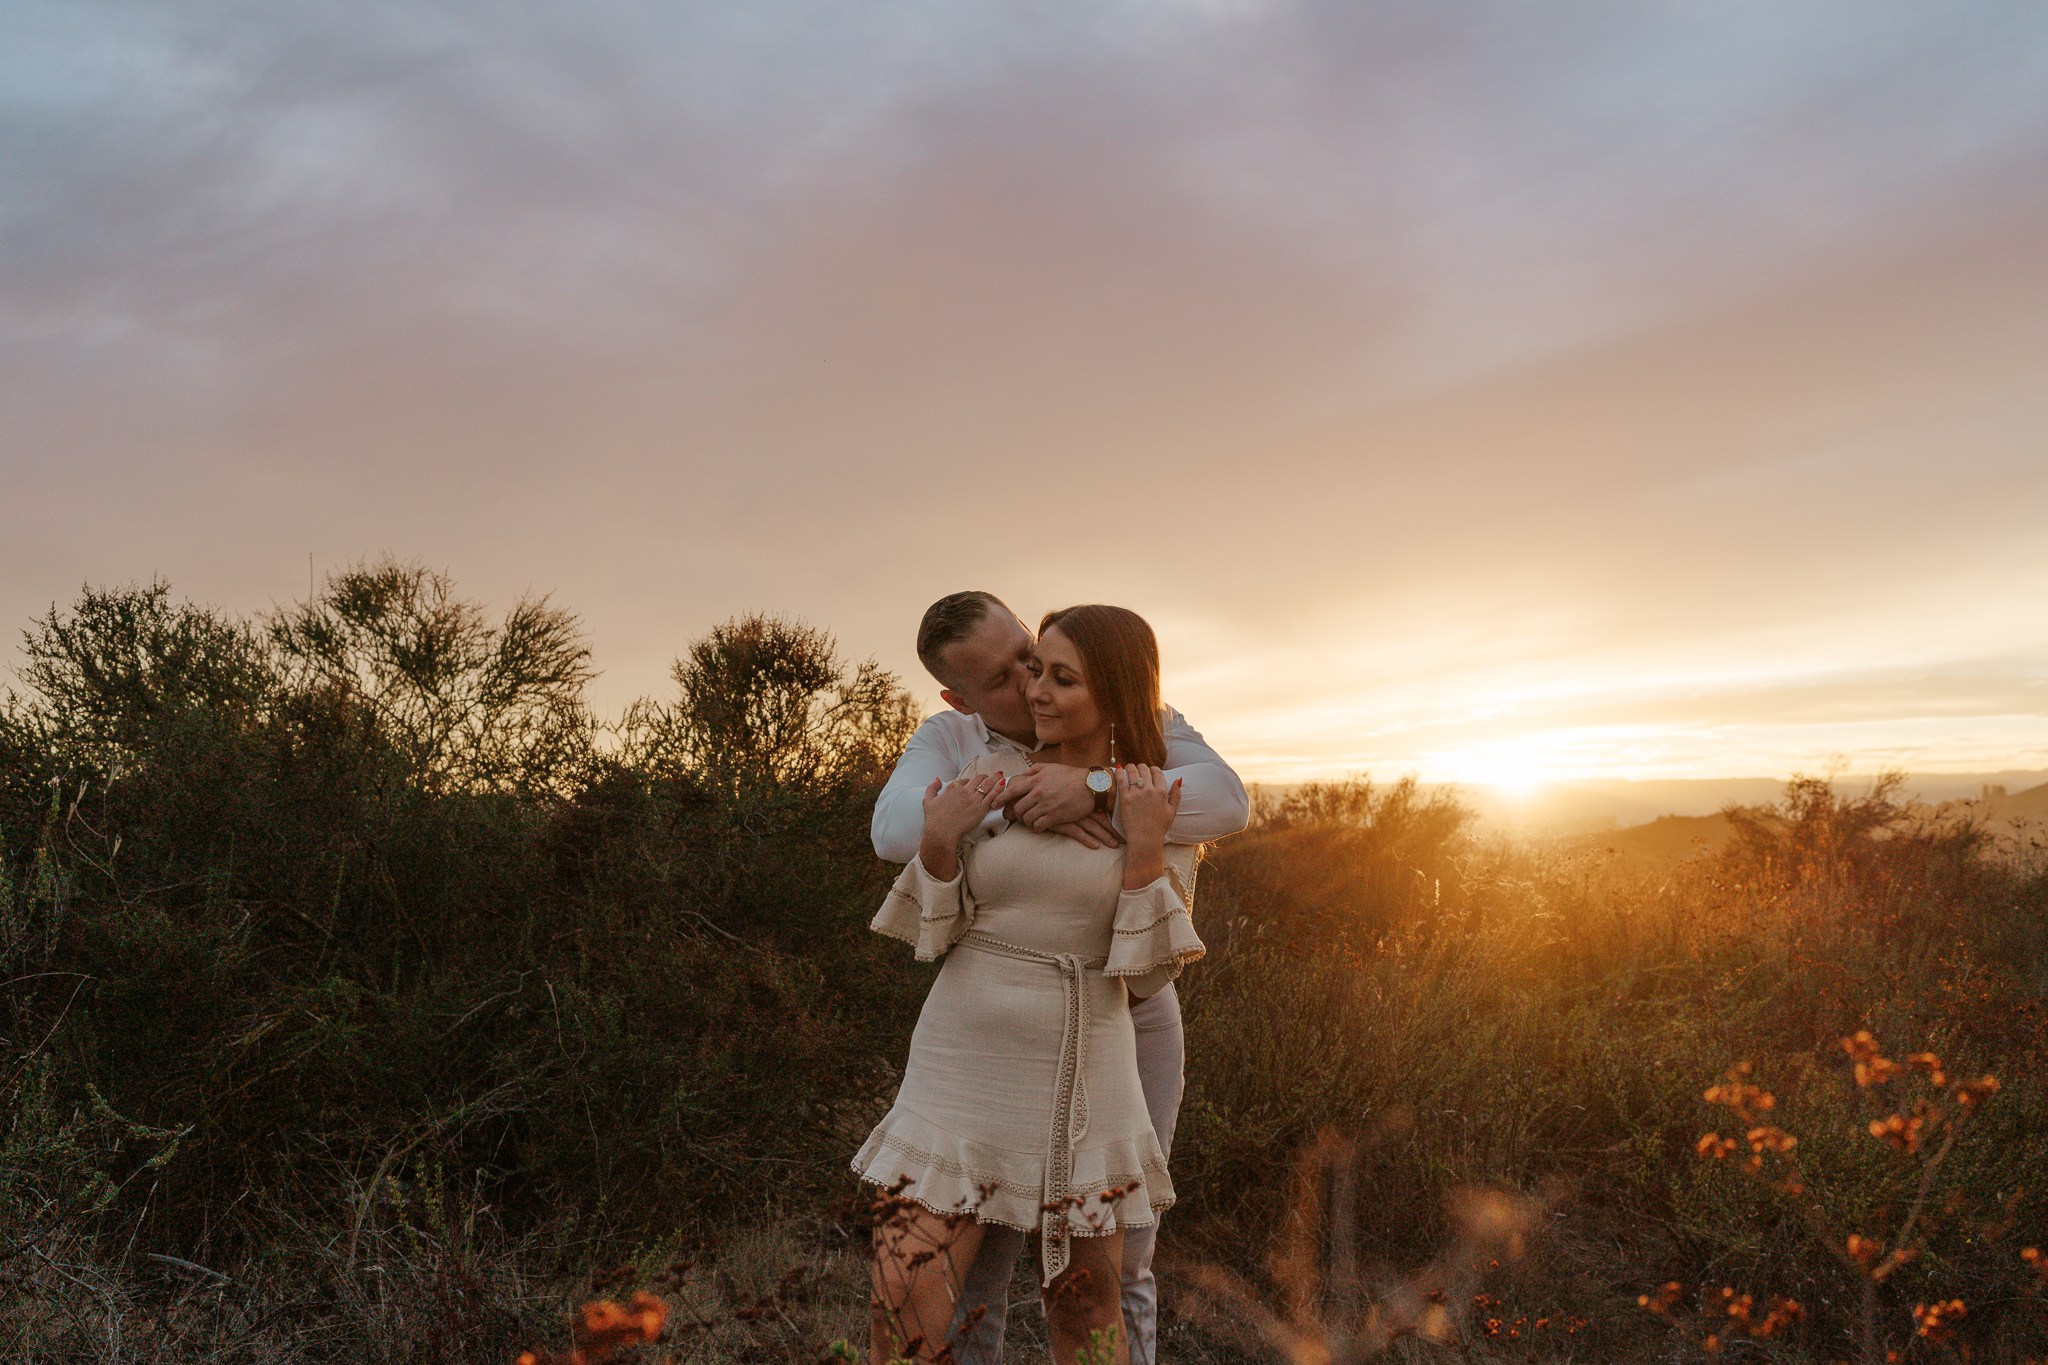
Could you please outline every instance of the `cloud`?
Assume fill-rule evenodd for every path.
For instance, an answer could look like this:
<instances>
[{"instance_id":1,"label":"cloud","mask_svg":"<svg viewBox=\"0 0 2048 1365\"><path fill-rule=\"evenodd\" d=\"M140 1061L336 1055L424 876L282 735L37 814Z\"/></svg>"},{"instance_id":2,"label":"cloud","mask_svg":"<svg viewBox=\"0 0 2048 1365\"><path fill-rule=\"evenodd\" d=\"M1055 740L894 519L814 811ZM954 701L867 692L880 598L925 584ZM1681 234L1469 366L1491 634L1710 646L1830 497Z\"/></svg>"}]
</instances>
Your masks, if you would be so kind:
<instances>
[{"instance_id":1,"label":"cloud","mask_svg":"<svg viewBox=\"0 0 2048 1365\"><path fill-rule=\"evenodd\" d=\"M0 100L10 195L8 297L82 315L120 313L203 329L250 307L271 326L307 330L434 308L495 321L524 297L537 315L582 291L585 344L608 321L631 327L635 296L709 282L745 287L752 245L857 173L873 199L962 170L966 126L1088 125L1091 140L1061 146L1080 184L1136 166L1194 221L1236 222L1268 243L1344 260L1368 296L1402 279L1472 327L1475 308L1516 333L1595 325L1556 318L1560 309L1606 314L1726 285L1733 274L1922 230L1948 212L1983 213L1986 189L2023 199L2015 168L2041 165L2048 129L2034 94L2048 75L2048 21L2012 6L1983 5L1966 18L1904 6L1726 11L1589 3L1545 7L1112 5L1093 12L929 3L867 12L817 4L551 9L505 4L328 6L22 6Z\"/></svg>"},{"instance_id":2,"label":"cloud","mask_svg":"<svg viewBox=\"0 0 2048 1365\"><path fill-rule=\"evenodd\" d=\"M1620 4L984 3L694 5L39 3L0 17L0 446L8 480L0 611L22 620L77 585L161 573L204 598L254 604L302 589L307 550L327 565L381 550L424 555L485 596L548 588L592 617L613 703L658 683L665 658L713 619L758 606L805 613L914 676L905 624L930 596L981 581L1033 608L1085 596L1143 603L1182 646L1178 690L1261 745L1291 724L1338 748L1440 698L1714 673L1729 658L1751 685L1827 663L1913 668L1984 656L2040 582L2042 252L2048 209L2048 17L2022 6Z\"/></svg>"}]
</instances>

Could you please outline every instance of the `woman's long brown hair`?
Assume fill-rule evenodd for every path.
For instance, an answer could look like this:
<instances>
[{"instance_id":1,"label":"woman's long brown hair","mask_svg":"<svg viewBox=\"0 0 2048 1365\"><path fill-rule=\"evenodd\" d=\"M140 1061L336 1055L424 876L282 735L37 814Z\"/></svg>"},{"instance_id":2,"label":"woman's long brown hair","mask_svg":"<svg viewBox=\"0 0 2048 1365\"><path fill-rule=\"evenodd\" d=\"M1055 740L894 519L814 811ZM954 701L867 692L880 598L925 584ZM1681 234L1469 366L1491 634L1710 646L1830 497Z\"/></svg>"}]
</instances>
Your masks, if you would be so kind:
<instances>
[{"instance_id":1,"label":"woman's long brown hair","mask_svg":"<svg viewBox=\"0 0 2048 1365\"><path fill-rule=\"evenodd\" d=\"M1162 727L1158 652L1155 634L1144 619L1126 608L1088 603L1050 612L1041 620L1039 635L1056 625L1073 644L1081 660L1090 694L1102 717L1113 726L1113 761L1165 767L1166 746Z\"/></svg>"}]
</instances>

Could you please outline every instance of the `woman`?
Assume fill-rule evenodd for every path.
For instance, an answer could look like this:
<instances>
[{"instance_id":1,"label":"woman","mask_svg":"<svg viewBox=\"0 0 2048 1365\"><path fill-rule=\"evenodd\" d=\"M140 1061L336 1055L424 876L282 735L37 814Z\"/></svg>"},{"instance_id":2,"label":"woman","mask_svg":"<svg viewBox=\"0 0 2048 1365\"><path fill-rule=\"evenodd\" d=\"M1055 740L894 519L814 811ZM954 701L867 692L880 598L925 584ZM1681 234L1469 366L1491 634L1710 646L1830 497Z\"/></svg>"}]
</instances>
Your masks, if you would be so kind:
<instances>
[{"instance_id":1,"label":"woman","mask_svg":"<svg viewBox=\"0 0 2048 1365\"><path fill-rule=\"evenodd\" d=\"M925 1360L940 1352L962 1278L988 1222L1042 1232L1043 1291L1056 1361L1071 1362L1094 1334L1114 1335L1116 1365L1128 1361L1118 1302L1122 1229L1149 1224L1174 1198L1139 1083L1128 1001L1158 991L1203 952L1185 907L1196 851L1164 842L1180 796L1164 779L1156 641L1147 623L1126 609L1091 604L1048 614L1041 623L1028 695L1041 748L1027 759L1105 770L1125 847L1094 849L997 818L1008 776L999 759L979 759L958 779L926 789L924 839L871 926L914 945L919 960L946 957L918 1021L898 1098L853 1162L864 1181L906 1193L901 1215L876 1236L873 1354L878 1365L915 1344Z\"/></svg>"}]
</instances>

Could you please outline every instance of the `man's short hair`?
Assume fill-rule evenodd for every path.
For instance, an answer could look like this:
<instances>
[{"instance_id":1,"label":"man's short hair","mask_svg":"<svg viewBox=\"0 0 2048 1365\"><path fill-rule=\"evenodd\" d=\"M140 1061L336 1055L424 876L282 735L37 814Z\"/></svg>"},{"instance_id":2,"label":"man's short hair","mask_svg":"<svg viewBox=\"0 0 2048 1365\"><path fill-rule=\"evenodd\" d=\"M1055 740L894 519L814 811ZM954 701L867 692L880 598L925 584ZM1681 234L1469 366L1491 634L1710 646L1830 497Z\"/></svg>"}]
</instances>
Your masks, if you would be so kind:
<instances>
[{"instance_id":1,"label":"man's short hair","mask_svg":"<svg viewBox=\"0 0 2048 1365\"><path fill-rule=\"evenodd\" d=\"M954 682L943 669L941 655L945 648L964 638L979 626L993 609L1014 615L1000 599L987 591L970 590L954 593L940 599L929 607L921 620L916 641L917 656L930 674L948 688Z\"/></svg>"}]
</instances>

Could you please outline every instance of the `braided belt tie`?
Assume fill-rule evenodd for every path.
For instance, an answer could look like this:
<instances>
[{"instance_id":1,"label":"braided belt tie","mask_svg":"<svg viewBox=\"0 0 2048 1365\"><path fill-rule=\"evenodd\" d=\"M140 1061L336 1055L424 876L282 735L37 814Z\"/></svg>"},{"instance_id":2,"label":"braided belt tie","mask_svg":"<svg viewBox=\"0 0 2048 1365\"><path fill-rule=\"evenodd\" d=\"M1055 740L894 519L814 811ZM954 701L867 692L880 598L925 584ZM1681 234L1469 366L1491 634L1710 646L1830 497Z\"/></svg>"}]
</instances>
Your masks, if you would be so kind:
<instances>
[{"instance_id":1,"label":"braided belt tie","mask_svg":"<svg viewBox=\"0 0 2048 1365\"><path fill-rule=\"evenodd\" d=\"M1041 1260L1044 1284L1049 1285L1068 1267L1070 1257L1068 1209L1072 1180L1074 1146L1085 1136L1089 1120L1085 1081L1086 1043L1090 1019L1082 972L1106 966L1106 957L1046 953L970 931L959 940L957 945L1017 959L1048 964L1059 970L1063 992L1063 1031L1046 1156L1041 1218Z\"/></svg>"}]
</instances>

